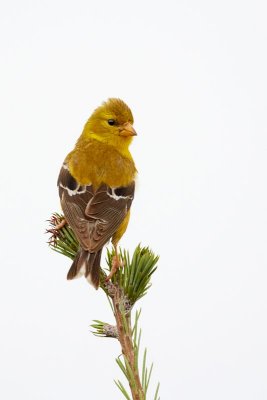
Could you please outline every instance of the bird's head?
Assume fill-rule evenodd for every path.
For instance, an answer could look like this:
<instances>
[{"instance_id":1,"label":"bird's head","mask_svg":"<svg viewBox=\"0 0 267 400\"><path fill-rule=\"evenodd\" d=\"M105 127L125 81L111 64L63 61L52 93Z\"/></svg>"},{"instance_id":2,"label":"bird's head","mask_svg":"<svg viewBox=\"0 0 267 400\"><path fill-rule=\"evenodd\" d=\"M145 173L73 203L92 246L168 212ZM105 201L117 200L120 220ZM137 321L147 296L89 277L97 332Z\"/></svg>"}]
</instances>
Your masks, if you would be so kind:
<instances>
[{"instance_id":1,"label":"bird's head","mask_svg":"<svg viewBox=\"0 0 267 400\"><path fill-rule=\"evenodd\" d=\"M110 98L94 111L85 125L82 137L90 139L94 139L121 149L128 149L128 147L136 133L133 127L133 116L130 109L122 100L115 98Z\"/></svg>"}]
</instances>

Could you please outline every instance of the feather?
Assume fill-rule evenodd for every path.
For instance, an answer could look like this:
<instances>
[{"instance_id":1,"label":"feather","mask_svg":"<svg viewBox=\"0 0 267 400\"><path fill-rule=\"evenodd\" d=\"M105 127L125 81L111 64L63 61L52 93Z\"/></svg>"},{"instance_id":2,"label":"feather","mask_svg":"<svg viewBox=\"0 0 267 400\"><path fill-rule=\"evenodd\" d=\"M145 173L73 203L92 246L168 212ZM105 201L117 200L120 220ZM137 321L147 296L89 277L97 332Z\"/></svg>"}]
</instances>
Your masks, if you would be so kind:
<instances>
[{"instance_id":1,"label":"feather","mask_svg":"<svg viewBox=\"0 0 267 400\"><path fill-rule=\"evenodd\" d=\"M77 278L84 275L89 282L98 290L99 285L100 269L100 265L101 255L102 249L95 253L91 253L81 248L78 252L71 266L67 275L67 279L70 280Z\"/></svg>"},{"instance_id":2,"label":"feather","mask_svg":"<svg viewBox=\"0 0 267 400\"><path fill-rule=\"evenodd\" d=\"M67 156L59 174L58 182L59 194L64 215L66 220L73 230L80 245L80 249L68 273L68 280L84 274L96 288L99 284L99 273L102 248L111 238L115 247L126 229L130 215L129 211L134 197L136 169L134 162L128 148L136 133L133 127L133 116L131 110L122 100L111 98L95 110L85 125L82 133L78 139L74 148Z\"/></svg>"},{"instance_id":3,"label":"feather","mask_svg":"<svg viewBox=\"0 0 267 400\"><path fill-rule=\"evenodd\" d=\"M99 284L99 272L102 248L114 235L127 216L134 196L135 185L134 181L126 187L111 188L107 185L102 185L96 189L91 185L86 185L80 186L70 172L66 164L63 164L58 179L58 185L62 208L66 219L79 241L81 248L77 254L67 275L67 279L73 279L83 275L97 288Z\"/></svg>"}]
</instances>

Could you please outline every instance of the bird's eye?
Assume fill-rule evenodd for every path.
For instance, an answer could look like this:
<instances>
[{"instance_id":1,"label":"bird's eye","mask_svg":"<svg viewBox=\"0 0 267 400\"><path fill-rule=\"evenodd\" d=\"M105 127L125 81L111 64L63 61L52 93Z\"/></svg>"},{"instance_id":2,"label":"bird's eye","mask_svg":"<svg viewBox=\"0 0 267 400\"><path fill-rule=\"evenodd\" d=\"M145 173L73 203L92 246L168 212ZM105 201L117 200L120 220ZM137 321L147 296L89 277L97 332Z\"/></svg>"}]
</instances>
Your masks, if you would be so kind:
<instances>
[{"instance_id":1,"label":"bird's eye","mask_svg":"<svg viewBox=\"0 0 267 400\"><path fill-rule=\"evenodd\" d=\"M108 124L112 126L113 125L115 125L115 120L113 119L109 119L108 122Z\"/></svg>"}]
</instances>

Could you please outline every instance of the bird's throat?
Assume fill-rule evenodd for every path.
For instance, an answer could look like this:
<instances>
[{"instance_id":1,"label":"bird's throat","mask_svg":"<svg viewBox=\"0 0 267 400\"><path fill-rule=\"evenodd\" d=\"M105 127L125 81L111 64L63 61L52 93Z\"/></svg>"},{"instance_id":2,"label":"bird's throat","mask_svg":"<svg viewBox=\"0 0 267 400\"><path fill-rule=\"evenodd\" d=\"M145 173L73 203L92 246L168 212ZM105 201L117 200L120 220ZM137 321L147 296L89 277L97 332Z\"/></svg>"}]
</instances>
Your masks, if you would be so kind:
<instances>
[{"instance_id":1,"label":"bird's throat","mask_svg":"<svg viewBox=\"0 0 267 400\"><path fill-rule=\"evenodd\" d=\"M131 143L133 138L130 136L126 137L117 135L113 135L112 137L99 135L100 134L91 133L90 135L90 139L102 143L106 145L111 146L116 149L119 153L125 157L130 158L132 158L129 149L129 147Z\"/></svg>"}]
</instances>

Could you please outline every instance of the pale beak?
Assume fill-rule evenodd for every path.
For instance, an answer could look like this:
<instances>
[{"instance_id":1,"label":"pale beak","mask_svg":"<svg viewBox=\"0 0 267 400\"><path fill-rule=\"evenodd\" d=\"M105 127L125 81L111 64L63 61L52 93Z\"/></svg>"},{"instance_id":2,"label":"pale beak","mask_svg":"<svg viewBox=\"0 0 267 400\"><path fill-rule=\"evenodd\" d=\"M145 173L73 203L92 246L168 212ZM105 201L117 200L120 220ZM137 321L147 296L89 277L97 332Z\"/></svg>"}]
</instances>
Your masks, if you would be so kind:
<instances>
[{"instance_id":1,"label":"pale beak","mask_svg":"<svg viewBox=\"0 0 267 400\"><path fill-rule=\"evenodd\" d=\"M120 133L118 134L125 137L132 136L136 136L137 134L135 130L131 124L131 123L128 122L124 124L119 128Z\"/></svg>"}]
</instances>

